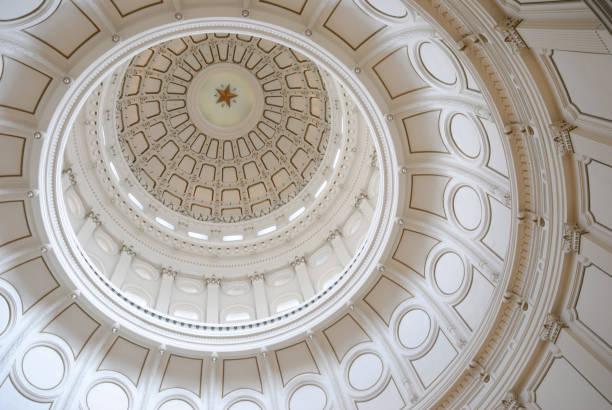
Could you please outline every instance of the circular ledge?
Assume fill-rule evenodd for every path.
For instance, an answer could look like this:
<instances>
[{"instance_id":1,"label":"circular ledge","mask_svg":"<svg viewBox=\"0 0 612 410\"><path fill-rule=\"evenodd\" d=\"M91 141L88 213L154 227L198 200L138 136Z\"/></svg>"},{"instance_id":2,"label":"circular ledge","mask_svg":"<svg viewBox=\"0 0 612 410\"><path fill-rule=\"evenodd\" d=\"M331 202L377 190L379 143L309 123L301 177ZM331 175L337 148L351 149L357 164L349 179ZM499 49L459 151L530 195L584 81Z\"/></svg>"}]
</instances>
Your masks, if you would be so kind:
<instances>
[{"instance_id":1,"label":"circular ledge","mask_svg":"<svg viewBox=\"0 0 612 410\"><path fill-rule=\"evenodd\" d=\"M41 188L43 222L50 242L49 260L82 295L111 323L124 324L142 337L193 351L217 351L221 352L252 351L262 344L274 345L301 334L304 328L313 328L345 306L347 301L372 280L370 272L379 262L394 226L390 221L397 205L398 196L393 171L397 165L397 159L393 153L391 137L383 116L366 87L358 81L351 69L338 62L326 49L314 45L291 31L263 23L228 18L223 20L201 19L165 27L124 41L121 46L110 51L90 65L97 68L77 80L57 110L50 138L41 155L45 167L41 168L41 181L45 181ZM333 283L334 290L326 289L296 309L293 315L286 313L248 328L237 326L202 326L198 329L191 323L177 321L142 308L135 309L114 287L105 285L103 280L90 265L69 225L61 193L56 190L62 169L62 158L71 125L80 108L80 104L106 73L143 49L178 36L213 31L250 34L274 41L296 50L324 68L341 82L350 96L361 106L366 123L372 132L373 143L379 156L380 178L381 184L378 204L366 242L345 270L343 275Z\"/></svg>"}]
</instances>

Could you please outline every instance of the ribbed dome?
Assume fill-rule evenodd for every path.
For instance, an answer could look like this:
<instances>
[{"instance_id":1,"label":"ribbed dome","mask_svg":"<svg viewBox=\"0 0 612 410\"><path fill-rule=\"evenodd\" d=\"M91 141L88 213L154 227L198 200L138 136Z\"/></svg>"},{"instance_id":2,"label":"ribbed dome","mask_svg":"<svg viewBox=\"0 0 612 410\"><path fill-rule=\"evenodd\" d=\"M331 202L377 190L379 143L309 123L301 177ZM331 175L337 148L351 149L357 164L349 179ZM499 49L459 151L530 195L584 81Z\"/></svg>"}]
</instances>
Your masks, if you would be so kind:
<instances>
[{"instance_id":1,"label":"ribbed dome","mask_svg":"<svg viewBox=\"0 0 612 410\"><path fill-rule=\"evenodd\" d=\"M611 151L610 23L598 2L534 2L507 0L250 0L246 1L156 0L0 0L0 409L217 410L433 409L608 408L612 397L609 380L611 333L609 320L612 264Z\"/></svg>"},{"instance_id":2,"label":"ribbed dome","mask_svg":"<svg viewBox=\"0 0 612 410\"><path fill-rule=\"evenodd\" d=\"M131 170L148 192L171 209L200 220L223 222L233 222L265 215L285 204L305 187L319 167L328 145L329 127L328 97L323 79L316 65L307 58L281 45L252 36L217 33L183 37L150 48L133 58L125 69L117 101L118 129L120 146Z\"/></svg>"}]
</instances>

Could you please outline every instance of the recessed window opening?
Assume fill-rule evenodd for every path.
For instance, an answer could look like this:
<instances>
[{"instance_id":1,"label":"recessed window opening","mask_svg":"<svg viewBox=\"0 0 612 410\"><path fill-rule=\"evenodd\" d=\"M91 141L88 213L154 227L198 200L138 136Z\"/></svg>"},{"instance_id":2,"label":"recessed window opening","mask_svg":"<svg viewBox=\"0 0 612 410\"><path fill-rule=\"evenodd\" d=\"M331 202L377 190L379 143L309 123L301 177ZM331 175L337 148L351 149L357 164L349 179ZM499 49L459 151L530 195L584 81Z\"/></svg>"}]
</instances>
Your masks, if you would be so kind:
<instances>
[{"instance_id":1,"label":"recessed window opening","mask_svg":"<svg viewBox=\"0 0 612 410\"><path fill-rule=\"evenodd\" d=\"M251 319L251 315L247 312L236 312L234 313L230 313L226 315L225 320L227 322L245 321Z\"/></svg>"},{"instance_id":2,"label":"recessed window opening","mask_svg":"<svg viewBox=\"0 0 612 410\"><path fill-rule=\"evenodd\" d=\"M340 157L341 150L339 149L338 149L335 156L333 164L333 168L335 169L337 167Z\"/></svg>"},{"instance_id":3,"label":"recessed window opening","mask_svg":"<svg viewBox=\"0 0 612 410\"><path fill-rule=\"evenodd\" d=\"M189 236L196 239L204 240L208 240L208 235L202 233L194 232L188 232L188 236Z\"/></svg>"},{"instance_id":4,"label":"recessed window opening","mask_svg":"<svg viewBox=\"0 0 612 410\"><path fill-rule=\"evenodd\" d=\"M231 235L226 235L222 237L222 240L225 241L236 241L241 240L243 239L243 235L235 234Z\"/></svg>"},{"instance_id":5,"label":"recessed window opening","mask_svg":"<svg viewBox=\"0 0 612 410\"><path fill-rule=\"evenodd\" d=\"M301 207L292 214L290 215L288 219L289 221L293 221L295 219L304 212L305 208L303 207Z\"/></svg>"},{"instance_id":6,"label":"recessed window opening","mask_svg":"<svg viewBox=\"0 0 612 410\"><path fill-rule=\"evenodd\" d=\"M261 236L274 231L276 230L276 226L274 225L265 228L257 232L257 236Z\"/></svg>"},{"instance_id":7,"label":"recessed window opening","mask_svg":"<svg viewBox=\"0 0 612 410\"><path fill-rule=\"evenodd\" d=\"M171 230L173 230L175 229L174 225L167 221L159 217L156 217L155 220L157 223Z\"/></svg>"},{"instance_id":8,"label":"recessed window opening","mask_svg":"<svg viewBox=\"0 0 612 410\"><path fill-rule=\"evenodd\" d=\"M276 308L276 313L278 313L298 306L300 302L299 301L299 300L295 298L279 303Z\"/></svg>"},{"instance_id":9,"label":"recessed window opening","mask_svg":"<svg viewBox=\"0 0 612 410\"><path fill-rule=\"evenodd\" d=\"M128 197L139 209L143 210L144 208L141 202L137 199L136 198L133 194L129 193L128 192Z\"/></svg>"},{"instance_id":10,"label":"recessed window opening","mask_svg":"<svg viewBox=\"0 0 612 410\"><path fill-rule=\"evenodd\" d=\"M120 178L118 173L113 163L111 162L109 162L109 167L113 176L118 183L120 179Z\"/></svg>"},{"instance_id":11,"label":"recessed window opening","mask_svg":"<svg viewBox=\"0 0 612 410\"><path fill-rule=\"evenodd\" d=\"M326 179L317 190L315 193L314 197L316 198L319 197L327 185L328 183L328 181Z\"/></svg>"}]
</instances>

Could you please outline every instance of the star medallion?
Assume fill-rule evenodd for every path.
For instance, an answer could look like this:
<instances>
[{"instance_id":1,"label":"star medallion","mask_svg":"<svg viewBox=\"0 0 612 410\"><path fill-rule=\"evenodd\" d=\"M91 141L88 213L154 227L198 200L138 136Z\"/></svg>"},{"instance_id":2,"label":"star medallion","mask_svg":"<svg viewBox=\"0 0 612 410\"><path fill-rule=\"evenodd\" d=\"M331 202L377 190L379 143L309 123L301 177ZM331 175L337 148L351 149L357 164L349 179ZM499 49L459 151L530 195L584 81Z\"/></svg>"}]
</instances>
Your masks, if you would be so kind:
<instances>
[{"instance_id":1,"label":"star medallion","mask_svg":"<svg viewBox=\"0 0 612 410\"><path fill-rule=\"evenodd\" d=\"M233 98L237 97L238 95L231 92L230 88L230 84L229 84L224 88L226 89L218 88L216 90L218 98L216 102L217 104L221 103L225 103L229 107L231 107L231 103Z\"/></svg>"}]
</instances>

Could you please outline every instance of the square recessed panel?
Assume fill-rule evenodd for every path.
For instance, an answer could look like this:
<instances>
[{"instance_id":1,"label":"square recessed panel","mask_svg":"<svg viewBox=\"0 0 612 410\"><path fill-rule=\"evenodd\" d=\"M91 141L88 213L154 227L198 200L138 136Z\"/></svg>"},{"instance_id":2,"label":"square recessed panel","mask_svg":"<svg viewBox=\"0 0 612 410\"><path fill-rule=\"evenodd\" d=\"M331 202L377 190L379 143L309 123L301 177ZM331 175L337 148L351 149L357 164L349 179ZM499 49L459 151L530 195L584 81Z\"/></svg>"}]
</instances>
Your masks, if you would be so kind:
<instances>
[{"instance_id":1,"label":"square recessed panel","mask_svg":"<svg viewBox=\"0 0 612 410\"><path fill-rule=\"evenodd\" d=\"M14 58L2 55L2 74L0 77L0 106L30 114L35 114L40 102L52 79L50 76L35 68ZM28 84L28 87L23 87L23 84Z\"/></svg>"},{"instance_id":2,"label":"square recessed panel","mask_svg":"<svg viewBox=\"0 0 612 410\"><path fill-rule=\"evenodd\" d=\"M72 1L63 1L53 14L45 20L38 24L23 31L39 40L66 58L70 58L75 52L100 31L100 29L88 15Z\"/></svg>"},{"instance_id":3,"label":"square recessed panel","mask_svg":"<svg viewBox=\"0 0 612 410\"><path fill-rule=\"evenodd\" d=\"M25 210L25 202L22 200L16 200L12 201L6 201L0 202L0 248L17 241L31 236L31 233Z\"/></svg>"},{"instance_id":4,"label":"square recessed panel","mask_svg":"<svg viewBox=\"0 0 612 410\"><path fill-rule=\"evenodd\" d=\"M352 50L356 50L386 26L378 21L373 19L366 14L353 2L349 0L340 0L333 9L323 25L325 27L351 48Z\"/></svg>"},{"instance_id":5,"label":"square recessed panel","mask_svg":"<svg viewBox=\"0 0 612 410\"><path fill-rule=\"evenodd\" d=\"M0 146L2 146L2 150L0 150L0 177L18 177L22 176L23 170L23 162L26 139L23 137L5 134L0 134Z\"/></svg>"},{"instance_id":6,"label":"square recessed panel","mask_svg":"<svg viewBox=\"0 0 612 410\"><path fill-rule=\"evenodd\" d=\"M121 17L125 17L133 13L140 11L149 7L162 4L164 0L110 0L110 1L116 10L121 16Z\"/></svg>"},{"instance_id":7,"label":"square recessed panel","mask_svg":"<svg viewBox=\"0 0 612 410\"><path fill-rule=\"evenodd\" d=\"M301 15L309 0L258 0L262 3L272 5L291 12Z\"/></svg>"},{"instance_id":8,"label":"square recessed panel","mask_svg":"<svg viewBox=\"0 0 612 410\"><path fill-rule=\"evenodd\" d=\"M407 47L402 47L389 54L379 60L372 68L384 87L391 99L397 98L409 93L425 88L429 87L427 83L419 76L409 58Z\"/></svg>"},{"instance_id":9,"label":"square recessed panel","mask_svg":"<svg viewBox=\"0 0 612 410\"><path fill-rule=\"evenodd\" d=\"M43 258L39 256L21 263L4 272L0 273L0 277L10 283L17 291L21 300L22 313L26 313L31 308L46 296L59 287L59 285L51 273Z\"/></svg>"}]
</instances>

